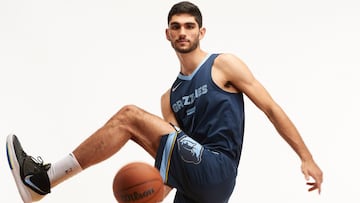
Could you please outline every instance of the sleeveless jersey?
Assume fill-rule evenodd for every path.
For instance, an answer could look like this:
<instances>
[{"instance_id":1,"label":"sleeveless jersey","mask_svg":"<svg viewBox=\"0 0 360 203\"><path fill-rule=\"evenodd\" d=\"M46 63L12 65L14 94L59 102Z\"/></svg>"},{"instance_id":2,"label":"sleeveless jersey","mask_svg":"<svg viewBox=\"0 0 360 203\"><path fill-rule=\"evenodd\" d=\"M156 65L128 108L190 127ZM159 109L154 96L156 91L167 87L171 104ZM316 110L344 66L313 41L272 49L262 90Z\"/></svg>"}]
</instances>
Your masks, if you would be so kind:
<instances>
[{"instance_id":1,"label":"sleeveless jersey","mask_svg":"<svg viewBox=\"0 0 360 203\"><path fill-rule=\"evenodd\" d=\"M242 148L244 129L244 109L243 94L226 92L216 85L212 79L211 72L214 61L218 54L212 54L207 56L191 75L185 76L180 73L170 89L170 103L180 128L189 136L201 144L207 149L225 154L233 160L235 164L239 163Z\"/></svg>"}]
</instances>

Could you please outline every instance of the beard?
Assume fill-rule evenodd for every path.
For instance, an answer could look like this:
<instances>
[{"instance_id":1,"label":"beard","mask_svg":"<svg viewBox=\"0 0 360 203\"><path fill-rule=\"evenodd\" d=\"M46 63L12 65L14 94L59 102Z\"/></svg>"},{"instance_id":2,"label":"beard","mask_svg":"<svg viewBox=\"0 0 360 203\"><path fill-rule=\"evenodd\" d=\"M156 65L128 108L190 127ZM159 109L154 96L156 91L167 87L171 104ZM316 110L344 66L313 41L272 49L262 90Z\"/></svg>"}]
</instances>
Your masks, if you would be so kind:
<instances>
[{"instance_id":1,"label":"beard","mask_svg":"<svg viewBox=\"0 0 360 203\"><path fill-rule=\"evenodd\" d=\"M179 46L178 47L176 42L171 42L171 44L175 51L182 54L186 54L191 52L196 49L199 45L199 40L197 40L192 43L190 43L190 45L185 47Z\"/></svg>"}]
</instances>

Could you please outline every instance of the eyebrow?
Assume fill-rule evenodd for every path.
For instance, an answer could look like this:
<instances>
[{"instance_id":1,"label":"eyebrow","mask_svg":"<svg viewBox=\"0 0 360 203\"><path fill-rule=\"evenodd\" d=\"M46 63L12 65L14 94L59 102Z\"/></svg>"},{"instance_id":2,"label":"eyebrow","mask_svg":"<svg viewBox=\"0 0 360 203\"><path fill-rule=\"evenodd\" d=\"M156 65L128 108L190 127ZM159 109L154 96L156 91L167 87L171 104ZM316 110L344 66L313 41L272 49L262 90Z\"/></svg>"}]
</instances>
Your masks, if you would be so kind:
<instances>
[{"instance_id":1,"label":"eyebrow","mask_svg":"<svg viewBox=\"0 0 360 203\"><path fill-rule=\"evenodd\" d=\"M194 22L188 22L182 23L176 22L172 22L168 25L178 25L182 24L187 25L196 25L196 23Z\"/></svg>"}]
</instances>

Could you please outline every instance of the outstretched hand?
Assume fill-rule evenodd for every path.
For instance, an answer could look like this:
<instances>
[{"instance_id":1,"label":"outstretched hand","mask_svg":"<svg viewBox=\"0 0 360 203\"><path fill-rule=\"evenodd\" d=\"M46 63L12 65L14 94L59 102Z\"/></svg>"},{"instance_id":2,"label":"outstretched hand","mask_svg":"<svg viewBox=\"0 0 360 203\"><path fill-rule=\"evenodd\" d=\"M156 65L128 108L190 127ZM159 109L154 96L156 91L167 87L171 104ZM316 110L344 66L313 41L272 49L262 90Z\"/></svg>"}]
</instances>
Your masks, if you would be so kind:
<instances>
[{"instance_id":1,"label":"outstretched hand","mask_svg":"<svg viewBox=\"0 0 360 203\"><path fill-rule=\"evenodd\" d=\"M321 192L321 185L323 181L323 173L321 170L313 160L309 161L306 161L302 162L301 168L307 182L307 185L311 187L307 190L310 192L316 190L318 190L319 195ZM315 182L310 181L310 176L314 181Z\"/></svg>"}]
</instances>

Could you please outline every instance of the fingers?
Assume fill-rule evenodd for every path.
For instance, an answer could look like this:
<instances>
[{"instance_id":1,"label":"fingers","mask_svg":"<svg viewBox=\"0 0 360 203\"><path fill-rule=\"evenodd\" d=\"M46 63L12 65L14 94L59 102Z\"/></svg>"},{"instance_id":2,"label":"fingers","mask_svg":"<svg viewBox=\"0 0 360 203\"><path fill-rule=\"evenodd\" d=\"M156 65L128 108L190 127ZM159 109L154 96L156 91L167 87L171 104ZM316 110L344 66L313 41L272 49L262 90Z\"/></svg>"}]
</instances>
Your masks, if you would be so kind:
<instances>
[{"instance_id":1,"label":"fingers","mask_svg":"<svg viewBox=\"0 0 360 203\"><path fill-rule=\"evenodd\" d=\"M310 192L315 190L318 189L318 193L320 194L321 192L321 187L319 183L315 182L307 182L306 184L310 186L312 186L307 190Z\"/></svg>"},{"instance_id":2,"label":"fingers","mask_svg":"<svg viewBox=\"0 0 360 203\"><path fill-rule=\"evenodd\" d=\"M316 162L306 162L308 163L303 162L302 167L302 171L304 175L307 182L307 185L312 186L307 190L310 192L316 190L318 190L319 194L321 193L321 185L323 181L323 174L321 170L315 163ZM310 180L311 177L314 181L315 182L309 182Z\"/></svg>"},{"instance_id":3,"label":"fingers","mask_svg":"<svg viewBox=\"0 0 360 203\"><path fill-rule=\"evenodd\" d=\"M320 169L314 173L316 174L312 176L315 180L315 185L313 185L317 187L314 189L318 189L318 192L320 195L321 191L321 185L323 181L323 174L321 170Z\"/></svg>"},{"instance_id":4,"label":"fingers","mask_svg":"<svg viewBox=\"0 0 360 203\"><path fill-rule=\"evenodd\" d=\"M309 188L308 191L310 192L316 189L317 189L317 187L315 183L307 183L307 185L313 186Z\"/></svg>"}]
</instances>

